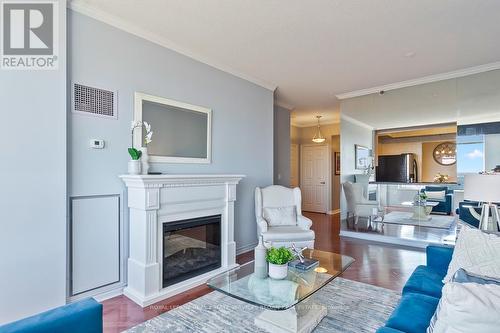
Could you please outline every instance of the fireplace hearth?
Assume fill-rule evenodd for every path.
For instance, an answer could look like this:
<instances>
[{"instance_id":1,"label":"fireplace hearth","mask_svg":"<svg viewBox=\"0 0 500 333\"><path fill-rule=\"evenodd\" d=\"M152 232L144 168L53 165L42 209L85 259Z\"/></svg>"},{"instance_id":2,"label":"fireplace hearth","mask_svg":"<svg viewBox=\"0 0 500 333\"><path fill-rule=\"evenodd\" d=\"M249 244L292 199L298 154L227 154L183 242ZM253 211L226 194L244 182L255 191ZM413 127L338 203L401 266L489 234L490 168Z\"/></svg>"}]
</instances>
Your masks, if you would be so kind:
<instances>
[{"instance_id":1,"label":"fireplace hearth","mask_svg":"<svg viewBox=\"0 0 500 333\"><path fill-rule=\"evenodd\" d=\"M164 288L196 276L221 267L221 215L203 217L167 223L163 223L163 275L162 282Z\"/></svg>"}]
</instances>

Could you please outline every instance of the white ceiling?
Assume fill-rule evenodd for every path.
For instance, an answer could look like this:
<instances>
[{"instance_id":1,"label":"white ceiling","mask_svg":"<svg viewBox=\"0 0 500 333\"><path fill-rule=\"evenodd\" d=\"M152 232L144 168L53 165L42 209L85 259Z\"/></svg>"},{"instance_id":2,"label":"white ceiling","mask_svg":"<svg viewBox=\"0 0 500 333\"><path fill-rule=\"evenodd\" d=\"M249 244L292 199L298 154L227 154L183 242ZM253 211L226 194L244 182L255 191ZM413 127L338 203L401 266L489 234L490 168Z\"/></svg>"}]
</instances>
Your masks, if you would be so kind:
<instances>
[{"instance_id":1,"label":"white ceiling","mask_svg":"<svg viewBox=\"0 0 500 333\"><path fill-rule=\"evenodd\" d=\"M317 110L338 108L335 95L348 92L494 62L500 60L499 25L500 1L488 0L360 0L356 1L326 0L188 0L73 0L71 6L106 21L211 65L270 88L277 86L277 101L295 108Z\"/></svg>"},{"instance_id":2,"label":"white ceiling","mask_svg":"<svg viewBox=\"0 0 500 333\"><path fill-rule=\"evenodd\" d=\"M291 111L291 124L298 127L308 127L317 125L317 120L316 116L321 116L320 123L322 125L333 124L340 123L340 110L312 109L309 108L305 109L295 109Z\"/></svg>"}]
</instances>

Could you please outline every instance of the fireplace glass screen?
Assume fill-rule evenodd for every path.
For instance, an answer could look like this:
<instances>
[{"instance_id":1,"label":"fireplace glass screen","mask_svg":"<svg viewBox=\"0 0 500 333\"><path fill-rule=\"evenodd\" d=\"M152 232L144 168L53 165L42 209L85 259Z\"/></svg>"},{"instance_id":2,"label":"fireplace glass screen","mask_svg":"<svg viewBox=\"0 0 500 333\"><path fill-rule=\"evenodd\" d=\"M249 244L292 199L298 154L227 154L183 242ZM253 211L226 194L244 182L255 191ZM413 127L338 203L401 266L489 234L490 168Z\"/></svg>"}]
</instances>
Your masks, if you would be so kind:
<instances>
[{"instance_id":1,"label":"fireplace glass screen","mask_svg":"<svg viewBox=\"0 0 500 333\"><path fill-rule=\"evenodd\" d=\"M221 215L210 216L173 222L163 223L163 287L166 287L221 267Z\"/></svg>"}]
</instances>

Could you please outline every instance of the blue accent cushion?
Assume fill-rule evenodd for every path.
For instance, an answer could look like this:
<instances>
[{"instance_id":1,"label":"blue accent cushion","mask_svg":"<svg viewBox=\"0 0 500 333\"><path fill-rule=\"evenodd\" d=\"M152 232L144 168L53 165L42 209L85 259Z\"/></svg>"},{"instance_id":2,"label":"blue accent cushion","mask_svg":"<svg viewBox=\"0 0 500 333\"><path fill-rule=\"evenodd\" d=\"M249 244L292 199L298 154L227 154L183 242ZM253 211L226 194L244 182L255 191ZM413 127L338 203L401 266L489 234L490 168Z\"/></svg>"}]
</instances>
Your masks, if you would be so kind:
<instances>
[{"instance_id":1,"label":"blue accent cushion","mask_svg":"<svg viewBox=\"0 0 500 333\"><path fill-rule=\"evenodd\" d=\"M427 328L439 302L439 299L428 295L413 293L408 293L403 295L397 308L393 312L387 321L385 326L409 333L425 333Z\"/></svg>"},{"instance_id":2,"label":"blue accent cushion","mask_svg":"<svg viewBox=\"0 0 500 333\"><path fill-rule=\"evenodd\" d=\"M419 293L439 298L441 297L442 293L441 291L444 284L443 284L442 280L444 276L434 271L427 266L422 265L417 267L408 280L405 285L402 292L403 294L410 293Z\"/></svg>"},{"instance_id":3,"label":"blue accent cushion","mask_svg":"<svg viewBox=\"0 0 500 333\"><path fill-rule=\"evenodd\" d=\"M73 303L63 306L17 321L5 325L0 327L0 332L5 333L98 333L102 333L103 329L102 314L102 305L93 299L89 298L84 300Z\"/></svg>"},{"instance_id":4,"label":"blue accent cushion","mask_svg":"<svg viewBox=\"0 0 500 333\"><path fill-rule=\"evenodd\" d=\"M452 282L465 283L489 284L493 284L500 285L500 279L493 278L479 275L467 272L467 271L462 268L459 268L452 278Z\"/></svg>"}]
</instances>

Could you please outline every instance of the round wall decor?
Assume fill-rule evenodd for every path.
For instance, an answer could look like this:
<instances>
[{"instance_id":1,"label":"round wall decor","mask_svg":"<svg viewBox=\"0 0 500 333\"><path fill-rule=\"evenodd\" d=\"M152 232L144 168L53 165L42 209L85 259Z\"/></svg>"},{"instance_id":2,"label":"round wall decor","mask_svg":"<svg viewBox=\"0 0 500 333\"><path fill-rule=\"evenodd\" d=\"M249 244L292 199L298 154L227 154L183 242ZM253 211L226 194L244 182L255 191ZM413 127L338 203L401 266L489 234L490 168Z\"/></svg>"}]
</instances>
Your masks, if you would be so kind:
<instances>
[{"instance_id":1,"label":"round wall decor","mask_svg":"<svg viewBox=\"0 0 500 333\"><path fill-rule=\"evenodd\" d=\"M447 166L452 165L456 163L456 143L452 142L444 142L436 146L433 152L433 157L436 162L441 165Z\"/></svg>"}]
</instances>

